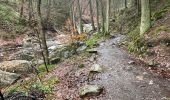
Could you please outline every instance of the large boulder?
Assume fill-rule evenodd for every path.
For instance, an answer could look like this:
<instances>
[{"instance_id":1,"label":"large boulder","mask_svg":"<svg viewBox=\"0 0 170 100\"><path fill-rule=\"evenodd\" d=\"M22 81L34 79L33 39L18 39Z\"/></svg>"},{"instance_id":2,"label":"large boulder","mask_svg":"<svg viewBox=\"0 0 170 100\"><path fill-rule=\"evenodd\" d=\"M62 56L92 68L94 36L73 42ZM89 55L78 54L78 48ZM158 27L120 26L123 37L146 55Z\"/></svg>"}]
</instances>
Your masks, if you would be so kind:
<instances>
[{"instance_id":1,"label":"large boulder","mask_svg":"<svg viewBox=\"0 0 170 100\"><path fill-rule=\"evenodd\" d=\"M76 47L75 47L72 45L66 45L62 47L57 49L50 53L50 59L52 59L58 57L62 59L62 58L65 59L69 58L70 57L76 53Z\"/></svg>"},{"instance_id":2,"label":"large boulder","mask_svg":"<svg viewBox=\"0 0 170 100\"><path fill-rule=\"evenodd\" d=\"M15 73L11 73L0 70L0 88L2 88L6 86L10 85L16 81L18 78L19 80L20 75Z\"/></svg>"},{"instance_id":3,"label":"large boulder","mask_svg":"<svg viewBox=\"0 0 170 100\"><path fill-rule=\"evenodd\" d=\"M34 59L34 57L33 50L30 48L24 48L26 49L22 49L18 51L9 57L10 60L15 60L20 59L30 61Z\"/></svg>"},{"instance_id":4,"label":"large boulder","mask_svg":"<svg viewBox=\"0 0 170 100\"><path fill-rule=\"evenodd\" d=\"M14 60L10 61L5 61L1 63L0 64L0 70L7 71L7 72L11 72L23 74L27 74L31 72L32 72L32 70L31 63L29 61L23 60Z\"/></svg>"}]
</instances>

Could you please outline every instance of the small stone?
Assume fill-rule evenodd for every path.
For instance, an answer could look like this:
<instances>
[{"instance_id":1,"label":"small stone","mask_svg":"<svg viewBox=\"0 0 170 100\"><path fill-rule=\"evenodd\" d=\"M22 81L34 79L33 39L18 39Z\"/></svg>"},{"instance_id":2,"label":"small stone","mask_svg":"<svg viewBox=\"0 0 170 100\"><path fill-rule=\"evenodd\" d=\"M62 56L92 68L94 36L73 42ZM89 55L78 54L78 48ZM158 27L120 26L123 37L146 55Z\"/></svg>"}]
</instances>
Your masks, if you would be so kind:
<instances>
[{"instance_id":1,"label":"small stone","mask_svg":"<svg viewBox=\"0 0 170 100\"><path fill-rule=\"evenodd\" d=\"M94 53L89 59L89 61L93 62L94 61L95 61L97 57Z\"/></svg>"},{"instance_id":2,"label":"small stone","mask_svg":"<svg viewBox=\"0 0 170 100\"><path fill-rule=\"evenodd\" d=\"M139 80L143 80L144 77L142 76L137 76L135 77Z\"/></svg>"},{"instance_id":3,"label":"small stone","mask_svg":"<svg viewBox=\"0 0 170 100\"><path fill-rule=\"evenodd\" d=\"M96 64L92 65L92 66L90 70L90 72L95 72L99 73L102 72L102 68L99 64Z\"/></svg>"},{"instance_id":4,"label":"small stone","mask_svg":"<svg viewBox=\"0 0 170 100\"><path fill-rule=\"evenodd\" d=\"M69 51L65 51L63 54L63 57L66 59L70 57L70 52Z\"/></svg>"},{"instance_id":5,"label":"small stone","mask_svg":"<svg viewBox=\"0 0 170 100\"><path fill-rule=\"evenodd\" d=\"M152 79L149 83L149 85L152 85L153 84L153 80Z\"/></svg>"},{"instance_id":6,"label":"small stone","mask_svg":"<svg viewBox=\"0 0 170 100\"><path fill-rule=\"evenodd\" d=\"M79 47L76 51L77 53L81 53L83 51L88 47L86 46L83 46Z\"/></svg>"},{"instance_id":7,"label":"small stone","mask_svg":"<svg viewBox=\"0 0 170 100\"><path fill-rule=\"evenodd\" d=\"M96 96L100 94L102 92L103 88L102 86L94 85L87 85L83 87L82 87L79 92L80 93L80 97L83 97L88 95L89 96L94 96L95 95Z\"/></svg>"},{"instance_id":8,"label":"small stone","mask_svg":"<svg viewBox=\"0 0 170 100\"><path fill-rule=\"evenodd\" d=\"M143 72L143 75L147 75L148 73L147 72Z\"/></svg>"},{"instance_id":9,"label":"small stone","mask_svg":"<svg viewBox=\"0 0 170 100\"><path fill-rule=\"evenodd\" d=\"M94 47L93 49L88 49L87 52L92 53L97 53L97 51Z\"/></svg>"},{"instance_id":10,"label":"small stone","mask_svg":"<svg viewBox=\"0 0 170 100\"><path fill-rule=\"evenodd\" d=\"M150 60L149 62L148 60L148 65L151 66L155 66L155 64L154 60Z\"/></svg>"},{"instance_id":11,"label":"small stone","mask_svg":"<svg viewBox=\"0 0 170 100\"><path fill-rule=\"evenodd\" d=\"M135 61L129 61L128 64L131 64L129 65L134 64L135 64Z\"/></svg>"}]
</instances>

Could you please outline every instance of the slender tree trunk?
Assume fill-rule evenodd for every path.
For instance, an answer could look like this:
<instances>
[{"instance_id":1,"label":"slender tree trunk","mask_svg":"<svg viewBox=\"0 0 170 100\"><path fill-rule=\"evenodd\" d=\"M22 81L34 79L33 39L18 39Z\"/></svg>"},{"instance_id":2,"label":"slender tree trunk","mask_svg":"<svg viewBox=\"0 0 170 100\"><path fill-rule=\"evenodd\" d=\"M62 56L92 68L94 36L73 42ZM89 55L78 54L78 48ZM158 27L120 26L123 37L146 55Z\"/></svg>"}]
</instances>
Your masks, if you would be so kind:
<instances>
[{"instance_id":1,"label":"slender tree trunk","mask_svg":"<svg viewBox=\"0 0 170 100\"><path fill-rule=\"evenodd\" d=\"M50 17L51 11L52 0L48 0L48 4L47 15L46 19L48 23Z\"/></svg>"},{"instance_id":2,"label":"slender tree trunk","mask_svg":"<svg viewBox=\"0 0 170 100\"><path fill-rule=\"evenodd\" d=\"M81 1L77 0L78 12L79 17L79 21L80 33L83 33L83 28L82 17L82 13L81 9L80 2Z\"/></svg>"},{"instance_id":3,"label":"slender tree trunk","mask_svg":"<svg viewBox=\"0 0 170 100\"><path fill-rule=\"evenodd\" d=\"M75 9L74 4L75 0L71 3L70 8L70 14L73 28L72 31L73 34L77 34L78 33L77 31L76 24L75 15L75 11L74 7Z\"/></svg>"},{"instance_id":4,"label":"slender tree trunk","mask_svg":"<svg viewBox=\"0 0 170 100\"><path fill-rule=\"evenodd\" d=\"M102 0L100 0L101 7L101 11L102 15L101 13L102 17L101 15L102 21L102 33L105 34L105 21L104 10L104 6Z\"/></svg>"},{"instance_id":5,"label":"slender tree trunk","mask_svg":"<svg viewBox=\"0 0 170 100\"><path fill-rule=\"evenodd\" d=\"M150 9L150 4L149 0L141 0L141 11L142 9L141 14L142 12L141 19L140 33L140 34L142 37L144 33L148 31L148 30L151 26L151 20L150 16L151 18Z\"/></svg>"},{"instance_id":6,"label":"slender tree trunk","mask_svg":"<svg viewBox=\"0 0 170 100\"><path fill-rule=\"evenodd\" d=\"M49 56L48 47L47 46L45 33L42 26L42 22L41 9L41 0L38 0L37 9L38 17L37 15L38 19L38 24L40 36L39 36L41 40L42 49L43 51L43 55L45 56L44 61L45 59L45 65L50 64L49 60ZM48 73L48 69L47 66L45 66L47 70Z\"/></svg>"},{"instance_id":7,"label":"slender tree trunk","mask_svg":"<svg viewBox=\"0 0 170 100\"><path fill-rule=\"evenodd\" d=\"M37 5L37 12L39 17L41 18L41 5L42 1L40 0L38 0Z\"/></svg>"},{"instance_id":8,"label":"slender tree trunk","mask_svg":"<svg viewBox=\"0 0 170 100\"><path fill-rule=\"evenodd\" d=\"M96 11L97 23L97 32L100 33L99 18L99 4L98 0L96 0Z\"/></svg>"},{"instance_id":9,"label":"slender tree trunk","mask_svg":"<svg viewBox=\"0 0 170 100\"><path fill-rule=\"evenodd\" d=\"M28 8L29 10L29 21L30 23L33 16L33 5L32 0L29 0Z\"/></svg>"},{"instance_id":10,"label":"slender tree trunk","mask_svg":"<svg viewBox=\"0 0 170 100\"><path fill-rule=\"evenodd\" d=\"M127 8L127 0L123 1L125 2L125 8Z\"/></svg>"},{"instance_id":11,"label":"slender tree trunk","mask_svg":"<svg viewBox=\"0 0 170 100\"><path fill-rule=\"evenodd\" d=\"M137 13L139 17L140 14L140 7L141 9L140 4L141 1L139 0L137 0L137 5L136 3L137 7L136 5L137 9Z\"/></svg>"},{"instance_id":12,"label":"slender tree trunk","mask_svg":"<svg viewBox=\"0 0 170 100\"><path fill-rule=\"evenodd\" d=\"M74 7L72 7L72 15L73 25L73 29L74 35L76 33L77 35L77 32L74 31L77 31L77 26L76 28L77 24L76 26L75 14Z\"/></svg>"},{"instance_id":13,"label":"slender tree trunk","mask_svg":"<svg viewBox=\"0 0 170 100\"><path fill-rule=\"evenodd\" d=\"M24 0L21 0L21 4L20 15L20 19L24 18L23 17L24 9Z\"/></svg>"},{"instance_id":14,"label":"slender tree trunk","mask_svg":"<svg viewBox=\"0 0 170 100\"><path fill-rule=\"evenodd\" d=\"M73 21L73 15L74 7L73 9L74 1L71 0L70 3L69 7L70 9L70 13L69 11L70 18L72 22L71 21L72 26L74 26Z\"/></svg>"},{"instance_id":15,"label":"slender tree trunk","mask_svg":"<svg viewBox=\"0 0 170 100\"><path fill-rule=\"evenodd\" d=\"M92 26L92 29L95 30L95 28L93 16L93 11L92 4L92 0L89 0L90 13Z\"/></svg>"},{"instance_id":16,"label":"slender tree trunk","mask_svg":"<svg viewBox=\"0 0 170 100\"><path fill-rule=\"evenodd\" d=\"M138 0L129 0L128 7L129 8L134 7L135 6L135 2Z\"/></svg>"},{"instance_id":17,"label":"slender tree trunk","mask_svg":"<svg viewBox=\"0 0 170 100\"><path fill-rule=\"evenodd\" d=\"M105 29L105 33L108 34L109 30L109 25L110 19L109 21L110 17L110 0L107 0L106 3L106 18Z\"/></svg>"}]
</instances>

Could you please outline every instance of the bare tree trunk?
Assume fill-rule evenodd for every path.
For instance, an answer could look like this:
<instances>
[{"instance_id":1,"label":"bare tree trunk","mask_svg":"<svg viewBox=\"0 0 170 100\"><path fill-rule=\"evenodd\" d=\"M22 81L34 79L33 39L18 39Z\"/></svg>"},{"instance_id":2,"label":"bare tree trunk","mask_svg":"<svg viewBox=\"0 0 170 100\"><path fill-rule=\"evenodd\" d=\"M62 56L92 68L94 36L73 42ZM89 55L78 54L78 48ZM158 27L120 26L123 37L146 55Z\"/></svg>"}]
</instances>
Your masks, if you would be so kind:
<instances>
[{"instance_id":1,"label":"bare tree trunk","mask_svg":"<svg viewBox=\"0 0 170 100\"><path fill-rule=\"evenodd\" d=\"M21 0L21 4L20 15L20 19L24 18L23 17L24 10L23 12L24 8L24 0Z\"/></svg>"},{"instance_id":2,"label":"bare tree trunk","mask_svg":"<svg viewBox=\"0 0 170 100\"><path fill-rule=\"evenodd\" d=\"M51 11L52 0L48 0L48 4L47 15L46 19L48 23L50 17Z\"/></svg>"},{"instance_id":3,"label":"bare tree trunk","mask_svg":"<svg viewBox=\"0 0 170 100\"><path fill-rule=\"evenodd\" d=\"M41 0L38 0L37 9L38 17L37 15L38 19L38 25L40 36L42 48L44 57L46 58L44 58L45 62L45 65L50 64L49 57L48 47L47 46L45 33L42 26L42 22L41 9ZM46 69L48 73L48 69L46 65Z\"/></svg>"},{"instance_id":4,"label":"bare tree trunk","mask_svg":"<svg viewBox=\"0 0 170 100\"><path fill-rule=\"evenodd\" d=\"M134 7L135 5L136 0L129 0L128 4L128 8Z\"/></svg>"},{"instance_id":5,"label":"bare tree trunk","mask_svg":"<svg viewBox=\"0 0 170 100\"><path fill-rule=\"evenodd\" d=\"M98 0L96 0L96 10L97 22L97 30L99 34L100 32L99 19L99 4Z\"/></svg>"},{"instance_id":6,"label":"bare tree trunk","mask_svg":"<svg viewBox=\"0 0 170 100\"><path fill-rule=\"evenodd\" d=\"M144 33L148 31L148 30L151 26L151 20L150 16L151 18L150 9L150 2L149 1L151 0L141 0L141 11L142 9L141 14L142 12L141 19L140 33L140 34L142 37Z\"/></svg>"},{"instance_id":7,"label":"bare tree trunk","mask_svg":"<svg viewBox=\"0 0 170 100\"><path fill-rule=\"evenodd\" d=\"M79 33L77 31L77 26L76 28L77 24L76 26L75 14L76 16L74 9L74 7L72 7L72 14L73 26L73 30L74 34L77 33L75 34ZM75 31L76 31L76 32L75 33Z\"/></svg>"},{"instance_id":8,"label":"bare tree trunk","mask_svg":"<svg viewBox=\"0 0 170 100\"><path fill-rule=\"evenodd\" d=\"M70 8L69 6L70 10L70 16L72 28L72 34L75 34L76 32L75 33L76 27L75 15L74 8L74 4L75 0L71 0L70 3Z\"/></svg>"},{"instance_id":9,"label":"bare tree trunk","mask_svg":"<svg viewBox=\"0 0 170 100\"><path fill-rule=\"evenodd\" d=\"M125 0L125 8L127 8L127 0Z\"/></svg>"},{"instance_id":10,"label":"bare tree trunk","mask_svg":"<svg viewBox=\"0 0 170 100\"><path fill-rule=\"evenodd\" d=\"M100 0L101 7L101 11L102 15L101 13L102 17L101 15L102 21L102 33L105 34L105 21L104 10L104 6L102 0Z\"/></svg>"},{"instance_id":11,"label":"bare tree trunk","mask_svg":"<svg viewBox=\"0 0 170 100\"><path fill-rule=\"evenodd\" d=\"M90 13L92 26L92 29L95 30L94 19L93 18L93 14L92 1L90 0L89 1Z\"/></svg>"},{"instance_id":12,"label":"bare tree trunk","mask_svg":"<svg viewBox=\"0 0 170 100\"><path fill-rule=\"evenodd\" d=\"M110 0L107 0L106 3L106 20L105 29L105 33L108 34L109 30L109 25L110 19L109 21L110 17Z\"/></svg>"},{"instance_id":13,"label":"bare tree trunk","mask_svg":"<svg viewBox=\"0 0 170 100\"><path fill-rule=\"evenodd\" d=\"M77 0L78 10L79 17L79 21L80 33L83 33L83 28L82 17L82 13L81 9L80 2L81 1Z\"/></svg>"},{"instance_id":14,"label":"bare tree trunk","mask_svg":"<svg viewBox=\"0 0 170 100\"><path fill-rule=\"evenodd\" d=\"M137 7L136 5L137 9L137 13L139 16L140 12L140 7L141 9L140 4L140 0L138 0L136 1L137 5L136 3Z\"/></svg>"},{"instance_id":15,"label":"bare tree trunk","mask_svg":"<svg viewBox=\"0 0 170 100\"><path fill-rule=\"evenodd\" d=\"M31 23L31 20L33 16L33 5L32 0L29 0L28 8L29 10L29 23Z\"/></svg>"}]
</instances>

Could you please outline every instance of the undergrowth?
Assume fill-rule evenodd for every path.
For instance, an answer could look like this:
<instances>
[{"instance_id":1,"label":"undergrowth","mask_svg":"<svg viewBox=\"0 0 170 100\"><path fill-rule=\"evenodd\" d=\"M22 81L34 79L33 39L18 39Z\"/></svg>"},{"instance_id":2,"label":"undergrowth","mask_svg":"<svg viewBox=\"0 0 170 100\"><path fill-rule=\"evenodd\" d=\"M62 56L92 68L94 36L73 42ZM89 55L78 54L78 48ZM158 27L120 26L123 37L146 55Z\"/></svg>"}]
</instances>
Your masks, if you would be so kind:
<instances>
[{"instance_id":1,"label":"undergrowth","mask_svg":"<svg viewBox=\"0 0 170 100\"><path fill-rule=\"evenodd\" d=\"M41 81L36 78L35 77L29 80L26 80L20 83L14 84L16 85L12 85L4 91L6 92L4 93L8 94L17 92L21 92L25 94L26 95L28 95L29 92L31 92L31 89L36 89L34 90L40 91L46 94L54 92L53 91L53 89L54 85L58 83L59 82L59 78L55 76L53 76L45 80Z\"/></svg>"},{"instance_id":2,"label":"undergrowth","mask_svg":"<svg viewBox=\"0 0 170 100\"><path fill-rule=\"evenodd\" d=\"M152 38L156 38L159 33L162 32L170 32L170 28L164 25L160 26L159 26L154 29L150 34L151 34Z\"/></svg>"},{"instance_id":3,"label":"undergrowth","mask_svg":"<svg viewBox=\"0 0 170 100\"><path fill-rule=\"evenodd\" d=\"M95 33L94 36L93 36L85 41L86 45L90 47L94 46L100 38L101 38L103 34L99 33Z\"/></svg>"},{"instance_id":4,"label":"undergrowth","mask_svg":"<svg viewBox=\"0 0 170 100\"><path fill-rule=\"evenodd\" d=\"M151 20L154 21L161 19L165 13L168 13L166 12L170 11L170 5L167 5L165 6L161 9L157 11L155 11L152 15Z\"/></svg>"},{"instance_id":5,"label":"undergrowth","mask_svg":"<svg viewBox=\"0 0 170 100\"><path fill-rule=\"evenodd\" d=\"M136 28L136 29L128 33L128 34L127 42L126 43L128 47L128 51L131 52L136 53L140 55L144 54L146 52L147 48L147 47L144 41L143 42L143 37L140 36L139 31L139 27Z\"/></svg>"},{"instance_id":6,"label":"undergrowth","mask_svg":"<svg viewBox=\"0 0 170 100\"><path fill-rule=\"evenodd\" d=\"M24 27L26 26L26 22L25 19L20 19L20 16L18 12L14 10L14 8L7 3L1 3L0 6L0 29L5 31L7 33L1 34L0 33L1 37L1 38L6 39L12 38L16 36L16 34L21 33L22 33L23 30L24 32Z\"/></svg>"}]
</instances>

